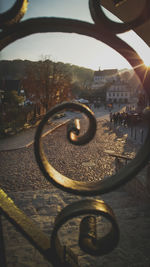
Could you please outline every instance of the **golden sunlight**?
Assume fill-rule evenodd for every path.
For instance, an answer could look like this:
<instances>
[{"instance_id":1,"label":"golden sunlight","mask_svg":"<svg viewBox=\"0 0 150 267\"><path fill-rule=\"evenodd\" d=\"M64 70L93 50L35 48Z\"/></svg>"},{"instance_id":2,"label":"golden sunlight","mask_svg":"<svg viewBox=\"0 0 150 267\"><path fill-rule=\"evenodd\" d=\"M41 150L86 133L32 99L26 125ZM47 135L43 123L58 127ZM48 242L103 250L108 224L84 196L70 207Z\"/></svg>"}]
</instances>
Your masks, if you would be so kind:
<instances>
[{"instance_id":1,"label":"golden sunlight","mask_svg":"<svg viewBox=\"0 0 150 267\"><path fill-rule=\"evenodd\" d=\"M146 53L146 50L145 53L143 56L144 57L141 56L146 66L149 67L150 67L150 50L149 48L149 53Z\"/></svg>"}]
</instances>

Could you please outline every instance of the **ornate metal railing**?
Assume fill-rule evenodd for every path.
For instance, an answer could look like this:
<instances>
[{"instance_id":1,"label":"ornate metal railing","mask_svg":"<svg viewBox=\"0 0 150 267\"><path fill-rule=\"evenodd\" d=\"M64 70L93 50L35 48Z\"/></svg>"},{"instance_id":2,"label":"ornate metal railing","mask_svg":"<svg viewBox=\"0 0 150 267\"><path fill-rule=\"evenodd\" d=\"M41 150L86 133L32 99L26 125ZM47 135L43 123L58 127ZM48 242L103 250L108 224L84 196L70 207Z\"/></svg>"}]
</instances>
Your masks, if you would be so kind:
<instances>
[{"instance_id":1,"label":"ornate metal railing","mask_svg":"<svg viewBox=\"0 0 150 267\"><path fill-rule=\"evenodd\" d=\"M102 201L93 199L85 199L69 205L62 210L56 218L51 237L42 232L13 202L1 188L0 193L0 206L1 212L40 252L43 256L55 266L79 266L77 257L69 247L62 246L57 234L61 226L67 221L74 217L89 214L83 218L80 225L79 244L83 251L95 256L109 253L113 248L117 246L119 238L119 228L112 209ZM121 54L130 64L134 69L140 80L149 98L150 92L149 88L150 80L150 74L144 63L135 50L117 36L117 33L123 32L138 26L145 22L149 18L150 10L150 1L147 0L143 11L138 18L128 23L118 23L110 21L103 13L99 0L89 0L89 8L94 23L90 23L72 19L48 17L30 19L20 22L27 9L28 0L17 0L13 7L6 12L0 15L0 48L1 50L11 43L21 38L35 33L52 32L56 32L75 33L91 37L103 42L111 47ZM89 127L86 133L80 137L80 129L79 122L73 121L68 125L67 132L68 140L75 145L81 145L86 144L91 141L95 134L96 130L96 120L92 111L84 105L70 102L66 102L56 106L47 113L40 123L35 136L34 148L36 159L40 169L47 180L52 183L57 187L67 192L78 195L87 196L93 196L107 193L119 187L127 182L135 176L148 162L150 155L150 133L149 131L144 143L133 160L117 173L111 177L91 183L73 180L57 172L48 161L42 147L41 136L43 128L49 118L58 112L68 109L74 110L82 113L89 119ZM109 232L101 239L97 239L96 228L96 221L94 215L103 216L110 222L112 226ZM6 265L2 226L0 225L0 246L1 252L0 259L1 267ZM116 5L122 1L113 1ZM150 116L147 111L147 119L149 120Z\"/></svg>"}]
</instances>

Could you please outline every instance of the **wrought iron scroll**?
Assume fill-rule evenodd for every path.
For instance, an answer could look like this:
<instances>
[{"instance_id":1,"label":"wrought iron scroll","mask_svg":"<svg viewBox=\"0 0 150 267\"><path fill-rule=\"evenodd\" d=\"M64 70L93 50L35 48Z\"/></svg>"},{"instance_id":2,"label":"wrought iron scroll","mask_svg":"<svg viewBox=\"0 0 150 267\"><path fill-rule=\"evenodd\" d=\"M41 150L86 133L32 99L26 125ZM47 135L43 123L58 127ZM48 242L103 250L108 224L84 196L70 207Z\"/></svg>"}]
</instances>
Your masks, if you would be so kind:
<instances>
[{"instance_id":1,"label":"wrought iron scroll","mask_svg":"<svg viewBox=\"0 0 150 267\"><path fill-rule=\"evenodd\" d=\"M20 209L16 207L13 201L9 198L5 192L1 188L0 195L0 206L1 212L40 252L43 256L55 266L79 266L77 257L70 248L62 245L58 235L58 231L63 224L72 218L82 215L87 215L82 220L80 225L79 242L80 247L87 253L97 256L106 254L113 250L117 245L119 240L119 228L114 214L111 208L102 201L91 199L86 199L69 205L60 212L56 218L51 237L47 237ZM140 25L149 19L150 9L150 0L146 1L145 7L140 16L133 21L121 24L113 22L106 18L101 8L100 0L89 0L89 8L93 19L93 23L84 22L79 20L47 17L30 19L20 22L27 8L27 0L17 0L13 7L8 11L0 15L0 48L1 50L16 40L35 33L54 32L75 33L88 36L103 42L113 48L125 58L134 69L142 83L144 89L150 98L150 92L149 88L150 80L150 71L147 69L142 60L133 48L119 38L116 34L131 29ZM89 120L89 127L86 133L80 137L80 128L79 121L71 121L67 129L67 136L69 141L75 145L84 145L91 141L95 134L96 130L96 120L92 111L84 105L71 102L67 102L56 106L47 113L39 125L35 137L34 148L36 159L40 169L47 180L52 183L58 188L76 195L91 196L107 193L119 187L134 177L146 164L150 157L150 130L145 141L145 142L136 156L130 163L114 175L98 182L88 183L76 181L60 174L48 161L42 147L41 135L45 124L49 118L59 111L71 109L83 113ZM96 216L104 216L111 224L111 230L101 239L97 239L96 226ZM150 115L148 110L146 115L149 122ZM2 251L0 256L2 257Z\"/></svg>"}]
</instances>

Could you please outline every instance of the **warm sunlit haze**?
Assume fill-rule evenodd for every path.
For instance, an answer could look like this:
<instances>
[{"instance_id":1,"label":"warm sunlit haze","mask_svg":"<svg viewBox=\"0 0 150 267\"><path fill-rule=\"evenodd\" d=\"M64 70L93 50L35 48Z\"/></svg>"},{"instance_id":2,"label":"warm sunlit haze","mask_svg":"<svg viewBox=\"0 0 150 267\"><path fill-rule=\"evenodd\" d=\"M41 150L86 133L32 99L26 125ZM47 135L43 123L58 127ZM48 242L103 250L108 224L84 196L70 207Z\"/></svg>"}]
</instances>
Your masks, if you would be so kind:
<instances>
[{"instance_id":1,"label":"warm sunlit haze","mask_svg":"<svg viewBox=\"0 0 150 267\"><path fill-rule=\"evenodd\" d=\"M5 59L9 60L18 59L37 61L41 59L42 56L49 56L54 61L59 61L89 68L96 70L100 68L102 69L115 68L120 69L131 68L127 61L115 51L106 45L92 38L75 34L51 33L47 33L45 34L35 34L19 40L8 46L1 52L0 57L1 60ZM30 0L27 13L23 19L26 19L39 16L53 16L78 19L90 22L92 23L92 19L90 15L88 4L88 0L65 0L61 1L55 0L42 0L44 1L36 0L37 1ZM132 31L119 35L119 37L123 39L137 51L147 66L150 65L150 49L145 42ZM5 1L3 0L1 4L2 13L12 6L15 1L13 0ZM111 16L110 11L107 15Z\"/></svg>"}]
</instances>

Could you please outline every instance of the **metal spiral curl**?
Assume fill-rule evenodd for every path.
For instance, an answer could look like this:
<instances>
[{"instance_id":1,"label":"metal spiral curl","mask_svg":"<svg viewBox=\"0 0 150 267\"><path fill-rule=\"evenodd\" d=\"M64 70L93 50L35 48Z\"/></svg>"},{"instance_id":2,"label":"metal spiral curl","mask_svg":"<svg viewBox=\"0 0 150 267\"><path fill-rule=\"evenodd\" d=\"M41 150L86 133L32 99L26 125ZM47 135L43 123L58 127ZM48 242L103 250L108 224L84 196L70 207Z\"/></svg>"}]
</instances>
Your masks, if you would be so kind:
<instances>
[{"instance_id":1,"label":"metal spiral curl","mask_svg":"<svg viewBox=\"0 0 150 267\"><path fill-rule=\"evenodd\" d=\"M82 215L89 215L82 219L80 224L79 243L80 247L87 253L97 256L106 254L116 247L119 239L119 229L115 217L111 208L102 201L88 199L77 202L67 206L60 212L56 218L51 238L49 238L37 227L32 222L24 213L15 206L13 202L1 188L0 193L0 209L9 220L54 266L73 267L79 267L77 257L67 246L62 246L58 236L58 231L63 224L72 218ZM0 15L0 28L2 29L0 33L0 49L4 48L8 45L21 38L35 33L54 32L75 33L88 36L105 43L122 55L134 69L143 85L144 90L150 95L149 85L150 83L150 70L145 69L144 63L135 50L117 36L116 33L120 33L136 27L148 20L150 12L150 1L146 0L145 7L141 14L133 21L122 23L113 22L106 17L101 8L101 1L97 0L89 0L89 6L92 18L94 23L90 23L72 19L58 18L39 18L29 19L22 22L19 22L27 10L27 0L16 0L14 6L6 12ZM100 195L112 191L130 180L145 166L150 157L150 129L145 142L134 159L117 174L106 178L98 182L83 182L75 181L62 175L53 168L47 160L42 147L41 136L43 128L48 119L56 113L64 109L70 108L76 111L82 112L89 118L89 127L87 132L82 136L80 136L80 127L78 121L75 120L68 124L67 133L68 140L73 144L78 145L84 145L92 140L96 131L96 120L93 113L90 109L83 105L72 103L64 103L57 106L50 110L45 116L39 125L35 137L34 149L37 162L44 176L57 187L65 191L80 195ZM104 216L111 224L111 230L101 239L97 239L96 226L96 216ZM150 113L148 109L146 113L147 120L150 121Z\"/></svg>"},{"instance_id":2,"label":"metal spiral curl","mask_svg":"<svg viewBox=\"0 0 150 267\"><path fill-rule=\"evenodd\" d=\"M79 241L79 245L83 251L91 255L97 256L101 256L106 254L110 252L117 246L119 239L119 230L117 222L114 214L111 208L106 204L103 201L90 199L86 199L71 204L64 208L58 215L55 220L54 226L51 237L51 245L52 253L58 261L62 263L63 261L62 257L63 253L59 253L62 248L58 235L58 232L62 225L66 223L69 220L78 216L89 214L81 220L80 226ZM97 239L96 221L96 217L93 215L105 217L111 224L110 231L106 235L99 239Z\"/></svg>"}]
</instances>

